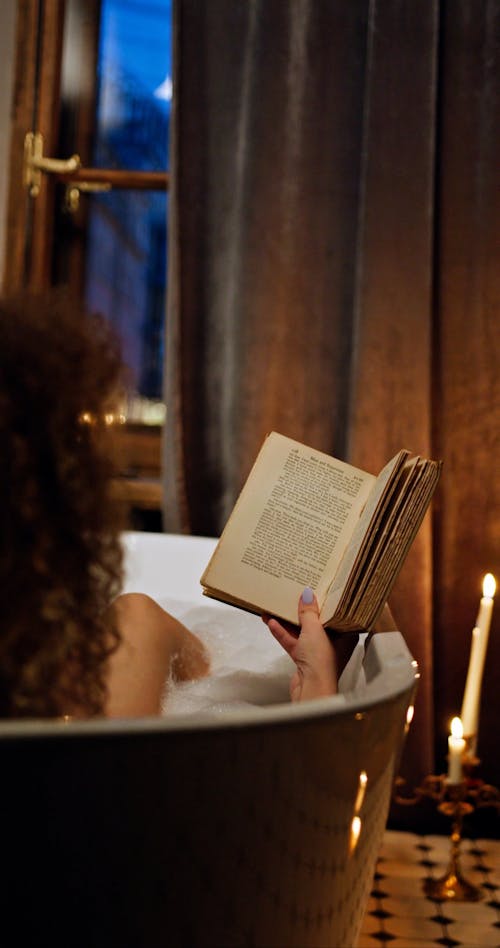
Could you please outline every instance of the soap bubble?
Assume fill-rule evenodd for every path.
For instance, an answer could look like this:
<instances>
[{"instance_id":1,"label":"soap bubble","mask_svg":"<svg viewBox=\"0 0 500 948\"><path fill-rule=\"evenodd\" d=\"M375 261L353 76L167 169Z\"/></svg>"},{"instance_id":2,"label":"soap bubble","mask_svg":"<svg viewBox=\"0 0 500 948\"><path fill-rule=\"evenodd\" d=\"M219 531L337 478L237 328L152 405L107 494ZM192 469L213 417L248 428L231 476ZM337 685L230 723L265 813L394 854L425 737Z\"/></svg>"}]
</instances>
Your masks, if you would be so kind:
<instances>
[{"instance_id":1,"label":"soap bubble","mask_svg":"<svg viewBox=\"0 0 500 948\"><path fill-rule=\"evenodd\" d=\"M177 618L202 641L210 657L210 674L203 678L186 682L166 681L162 703L162 713L166 715L205 713L216 717L228 712L250 708L262 708L277 704L289 702L289 681L295 670L294 662L284 651L258 616L224 604L193 605L184 601L169 599L159 599L160 605ZM358 636L349 661L339 681L339 692L362 693L366 685L363 663L366 635Z\"/></svg>"},{"instance_id":2,"label":"soap bubble","mask_svg":"<svg viewBox=\"0 0 500 948\"><path fill-rule=\"evenodd\" d=\"M170 715L209 712L216 715L243 708L265 706L289 701L289 681L295 667L291 659L281 648L259 617L231 607L203 606L190 607L187 603L170 600L160 600L160 605L177 618L202 641L210 657L210 674L205 678L184 682L167 681L162 704L162 713Z\"/></svg>"}]
</instances>

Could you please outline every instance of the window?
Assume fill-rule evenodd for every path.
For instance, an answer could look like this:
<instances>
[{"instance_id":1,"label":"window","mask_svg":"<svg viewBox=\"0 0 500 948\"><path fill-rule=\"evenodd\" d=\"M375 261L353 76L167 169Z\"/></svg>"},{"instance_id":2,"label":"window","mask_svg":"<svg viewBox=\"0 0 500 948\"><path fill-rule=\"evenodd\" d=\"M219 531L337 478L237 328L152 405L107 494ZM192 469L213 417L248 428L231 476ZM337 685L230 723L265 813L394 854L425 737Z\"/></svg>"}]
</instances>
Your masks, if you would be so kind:
<instances>
[{"instance_id":1,"label":"window","mask_svg":"<svg viewBox=\"0 0 500 948\"><path fill-rule=\"evenodd\" d=\"M167 241L167 192L163 190L136 189L132 178L130 187L105 190L106 184L94 183L95 190L85 192L85 255L82 278L84 297L90 308L99 310L111 321L121 338L125 359L130 370L130 395L127 413L130 420L161 424L164 416L162 397ZM101 0L95 75L94 111L89 157L91 166L97 169L119 169L134 172L162 172L167 168L169 122L172 86L171 73L171 0ZM62 90L63 112L70 116L78 84L70 51L74 25L70 16L66 24ZM69 123L62 127L62 147L74 148L68 139ZM72 214L70 203L65 212Z\"/></svg>"},{"instance_id":2,"label":"window","mask_svg":"<svg viewBox=\"0 0 500 948\"><path fill-rule=\"evenodd\" d=\"M119 332L131 374L126 424L117 430L123 461L120 495L129 508L156 514L161 510L160 439L165 409L161 399L163 366L167 244L168 142L171 90L171 0L18 0L17 45L11 136L8 222L9 253L6 257L4 286L7 292L21 286L38 289L55 284L67 284L90 305L104 313ZM40 174L35 162L41 157L58 160ZM61 167L61 160L78 154L79 164ZM39 142L39 151L25 151L28 139ZM33 174L40 184L33 188ZM131 526L142 526L133 518Z\"/></svg>"}]
</instances>

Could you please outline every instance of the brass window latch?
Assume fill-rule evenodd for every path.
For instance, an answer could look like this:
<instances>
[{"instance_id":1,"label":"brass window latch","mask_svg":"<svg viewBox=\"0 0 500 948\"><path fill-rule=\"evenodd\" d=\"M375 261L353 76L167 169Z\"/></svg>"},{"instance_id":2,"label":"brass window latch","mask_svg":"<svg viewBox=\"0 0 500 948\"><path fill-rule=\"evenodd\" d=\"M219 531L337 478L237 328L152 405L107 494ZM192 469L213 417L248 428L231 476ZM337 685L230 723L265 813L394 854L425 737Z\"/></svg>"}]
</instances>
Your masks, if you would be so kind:
<instances>
[{"instance_id":1,"label":"brass window latch","mask_svg":"<svg viewBox=\"0 0 500 948\"><path fill-rule=\"evenodd\" d=\"M66 212L73 214L78 211L80 204L80 194L102 193L109 192L112 188L111 184L106 182L70 181L66 186L63 206Z\"/></svg>"},{"instance_id":2,"label":"brass window latch","mask_svg":"<svg viewBox=\"0 0 500 948\"><path fill-rule=\"evenodd\" d=\"M23 179L31 197L37 197L41 190L42 174L51 174L65 184L64 209L70 213L74 213L78 210L81 194L89 194L109 191L113 189L159 191L169 191L170 177L167 171L141 171L127 169L82 167L80 156L76 153L67 159L56 159L43 156L43 135L38 132L28 132L25 137L24 150Z\"/></svg>"},{"instance_id":3,"label":"brass window latch","mask_svg":"<svg viewBox=\"0 0 500 948\"><path fill-rule=\"evenodd\" d=\"M43 137L41 133L35 132L28 132L25 137L24 146L24 155L23 176L25 185L29 190L30 196L35 197L40 193L41 182L43 173L56 174L70 174L78 170L81 166L81 158L76 154L67 159L56 159L43 156Z\"/></svg>"}]
</instances>

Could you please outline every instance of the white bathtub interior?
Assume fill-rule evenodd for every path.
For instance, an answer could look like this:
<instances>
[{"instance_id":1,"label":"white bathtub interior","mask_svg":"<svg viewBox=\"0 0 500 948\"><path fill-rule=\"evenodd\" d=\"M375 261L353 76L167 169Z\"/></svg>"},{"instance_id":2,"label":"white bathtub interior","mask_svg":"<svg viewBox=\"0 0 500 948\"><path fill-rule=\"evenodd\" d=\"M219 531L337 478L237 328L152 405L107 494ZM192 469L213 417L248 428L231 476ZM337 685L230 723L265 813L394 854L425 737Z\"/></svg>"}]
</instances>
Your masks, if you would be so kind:
<instances>
[{"instance_id":1,"label":"white bathtub interior","mask_svg":"<svg viewBox=\"0 0 500 948\"><path fill-rule=\"evenodd\" d=\"M124 592L145 592L182 622L203 641L210 656L211 668L207 678L185 683L166 682L162 711L166 715L198 714L212 718L237 711L268 710L272 706L289 704L289 682L294 669L293 662L272 636L260 617L205 596L199 581L217 542L212 538L131 532L123 534L125 575ZM400 636L387 633L367 653L366 647L367 633L350 636L352 652L339 680L339 694L328 699L331 708L345 708L362 699L373 700L379 688L387 688L387 672L392 670L393 684L397 689L401 672L405 680L410 669L409 654ZM384 683L377 681L383 667Z\"/></svg>"}]
</instances>

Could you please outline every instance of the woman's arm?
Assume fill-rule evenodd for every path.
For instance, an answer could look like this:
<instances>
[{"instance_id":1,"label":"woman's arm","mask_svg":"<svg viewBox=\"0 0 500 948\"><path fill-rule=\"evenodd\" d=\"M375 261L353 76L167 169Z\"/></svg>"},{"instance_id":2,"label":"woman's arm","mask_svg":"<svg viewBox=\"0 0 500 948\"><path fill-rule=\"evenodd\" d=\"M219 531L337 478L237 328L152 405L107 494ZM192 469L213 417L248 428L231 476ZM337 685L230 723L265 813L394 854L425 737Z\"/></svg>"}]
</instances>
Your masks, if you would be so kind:
<instances>
[{"instance_id":1,"label":"woman's arm","mask_svg":"<svg viewBox=\"0 0 500 948\"><path fill-rule=\"evenodd\" d=\"M208 674L209 660L203 645L198 638L148 596L130 592L119 597L111 608L113 621L117 624L122 638L121 644L109 661L108 696L105 712L108 717L132 717L158 714L167 679L171 676L176 680L186 680L198 678Z\"/></svg>"}]
</instances>

